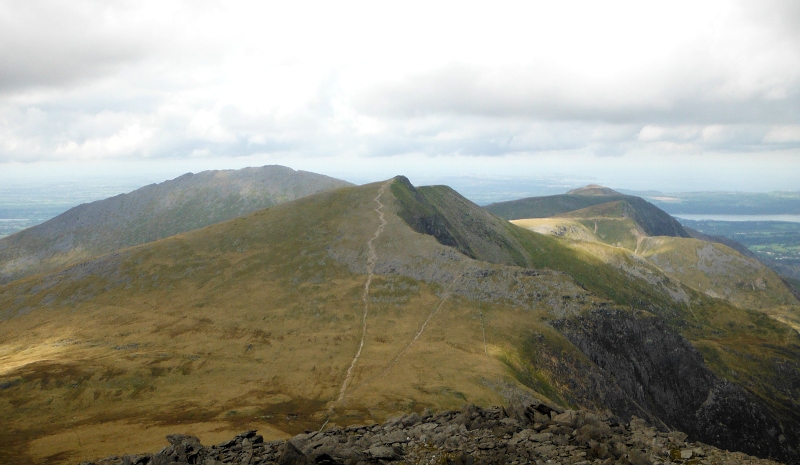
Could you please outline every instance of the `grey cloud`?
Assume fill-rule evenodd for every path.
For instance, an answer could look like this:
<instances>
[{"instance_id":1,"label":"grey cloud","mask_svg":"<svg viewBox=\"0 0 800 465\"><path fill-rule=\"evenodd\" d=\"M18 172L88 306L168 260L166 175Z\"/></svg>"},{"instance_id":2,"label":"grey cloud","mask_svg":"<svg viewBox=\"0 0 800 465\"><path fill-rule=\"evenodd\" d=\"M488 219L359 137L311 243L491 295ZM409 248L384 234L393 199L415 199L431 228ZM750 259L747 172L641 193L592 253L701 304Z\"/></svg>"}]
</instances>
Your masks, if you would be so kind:
<instances>
[{"instance_id":1,"label":"grey cloud","mask_svg":"<svg viewBox=\"0 0 800 465\"><path fill-rule=\"evenodd\" d=\"M13 1L0 3L0 92L5 93L31 87L58 86L79 82L105 75L117 69L120 65L141 59L152 46L145 34L140 35L125 26L127 10L109 2L94 1L86 2L59 2Z\"/></svg>"},{"instance_id":2,"label":"grey cloud","mask_svg":"<svg viewBox=\"0 0 800 465\"><path fill-rule=\"evenodd\" d=\"M775 32L781 39L792 41L796 43L800 42L800 28L797 27L800 22L800 3L795 0L751 0L749 1L740 1L739 3L744 15L754 20L765 28Z\"/></svg>"},{"instance_id":3,"label":"grey cloud","mask_svg":"<svg viewBox=\"0 0 800 465\"><path fill-rule=\"evenodd\" d=\"M371 89L356 97L355 106L368 114L397 117L416 117L428 115L477 115L489 117L520 117L543 120L592 121L623 124L630 123L674 123L723 124L757 122L788 123L800 120L800 78L791 83L786 96L776 97L756 92L752 96L724 98L719 95L725 79L702 69L695 70L694 75L688 70L670 70L675 76L644 76L633 81L616 83L605 88L588 78L583 81L577 77L547 75L547 70L511 68L503 69L457 64L448 66L398 82ZM634 96L643 89L646 96L641 98Z\"/></svg>"}]
</instances>

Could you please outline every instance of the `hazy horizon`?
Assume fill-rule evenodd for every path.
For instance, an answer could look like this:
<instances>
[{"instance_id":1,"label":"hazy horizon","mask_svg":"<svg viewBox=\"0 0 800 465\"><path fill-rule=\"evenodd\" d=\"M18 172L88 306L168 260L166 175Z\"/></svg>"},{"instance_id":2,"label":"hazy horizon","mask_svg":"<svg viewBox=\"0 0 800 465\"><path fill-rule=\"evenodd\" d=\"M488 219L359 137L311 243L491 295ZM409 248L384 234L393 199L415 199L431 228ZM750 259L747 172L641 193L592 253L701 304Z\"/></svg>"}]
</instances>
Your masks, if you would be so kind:
<instances>
[{"instance_id":1,"label":"hazy horizon","mask_svg":"<svg viewBox=\"0 0 800 465\"><path fill-rule=\"evenodd\" d=\"M264 4L253 2L141 2L126 4L84 1L66 3L6 2L0 10L0 57L5 65L0 80L0 182L139 177L157 182L188 172L279 164L362 183L404 174L420 185L460 176L490 181L501 179L575 185L595 183L628 190L765 192L797 189L800 184L800 101L800 3L782 0L722 2L495 2L490 8L454 2L386 4L367 2Z\"/></svg>"}]
</instances>

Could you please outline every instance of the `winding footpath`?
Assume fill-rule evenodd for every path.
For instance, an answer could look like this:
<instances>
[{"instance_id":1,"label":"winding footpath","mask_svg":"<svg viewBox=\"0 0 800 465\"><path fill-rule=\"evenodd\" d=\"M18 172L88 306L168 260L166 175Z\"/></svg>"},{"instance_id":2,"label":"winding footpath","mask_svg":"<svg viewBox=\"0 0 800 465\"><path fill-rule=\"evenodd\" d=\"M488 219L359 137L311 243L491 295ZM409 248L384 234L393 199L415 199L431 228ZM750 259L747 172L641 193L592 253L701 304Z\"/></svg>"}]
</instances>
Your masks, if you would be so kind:
<instances>
[{"instance_id":1,"label":"winding footpath","mask_svg":"<svg viewBox=\"0 0 800 465\"><path fill-rule=\"evenodd\" d=\"M362 295L363 308L361 336L358 349L348 369L337 399L335 403L331 406L330 411L344 399L348 387L352 379L354 370L357 364L363 349L367 331L367 320L369 309L369 302L368 297L370 285L374 275L373 271L378 258L374 242L378 239L383 232L387 223L384 216L384 205L380 200L381 197L388 185L388 183L380 187L377 195L374 200L378 205L374 210L377 214L380 222L379 226L372 237L367 243L368 252L367 263L367 277Z\"/></svg>"}]
</instances>

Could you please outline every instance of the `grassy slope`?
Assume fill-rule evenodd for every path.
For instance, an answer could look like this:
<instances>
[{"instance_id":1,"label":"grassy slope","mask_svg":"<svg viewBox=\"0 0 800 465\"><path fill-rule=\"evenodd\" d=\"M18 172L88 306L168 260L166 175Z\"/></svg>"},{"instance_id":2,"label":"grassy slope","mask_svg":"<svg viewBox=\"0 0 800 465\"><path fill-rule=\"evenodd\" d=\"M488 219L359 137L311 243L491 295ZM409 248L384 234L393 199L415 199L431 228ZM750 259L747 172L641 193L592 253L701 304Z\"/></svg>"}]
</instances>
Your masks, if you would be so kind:
<instances>
[{"instance_id":1,"label":"grassy slope","mask_svg":"<svg viewBox=\"0 0 800 465\"><path fill-rule=\"evenodd\" d=\"M549 236L547 240L561 243L561 247L543 245L544 239L540 236L530 245L536 266L545 266L567 272L582 286L621 305L647 309L663 318L701 350L708 365L718 376L740 384L772 406L786 418L798 419L798 405L795 399L799 393L796 372L800 355L800 339L797 332L800 309L791 300L772 272L762 266L755 278L739 269L753 280L762 275L767 289L742 288L738 291L745 296L733 300L741 306L734 306L727 301L711 297L681 284L689 299L684 303L671 301L665 287L653 286L653 281L634 277L664 276L662 270L636 259L630 251L596 242L577 240L567 237ZM670 245L677 257L685 258L690 248L700 241L681 238L658 237L644 239ZM702 243L723 249L728 258L746 258L722 245ZM687 278L681 273L666 273L678 279ZM730 276L716 278L721 282L730 282ZM573 250L573 254L564 254L564 245ZM759 298L766 298L771 305L763 305ZM632 276L624 270L640 270Z\"/></svg>"},{"instance_id":2,"label":"grassy slope","mask_svg":"<svg viewBox=\"0 0 800 465\"><path fill-rule=\"evenodd\" d=\"M626 202L630 208L628 214L647 235L654 235L684 237L690 237L679 223L667 213L639 197L623 195L585 195L563 194L553 196L535 197L491 204L485 207L490 212L508 220L550 217L612 202Z\"/></svg>"},{"instance_id":3,"label":"grassy slope","mask_svg":"<svg viewBox=\"0 0 800 465\"><path fill-rule=\"evenodd\" d=\"M759 311L800 330L800 304L781 277L755 259L744 256L723 244L692 239L658 237L644 239L637 252L670 275L693 288L710 296L723 299L739 307Z\"/></svg>"},{"instance_id":4,"label":"grassy slope","mask_svg":"<svg viewBox=\"0 0 800 465\"><path fill-rule=\"evenodd\" d=\"M639 216L634 208L627 201L619 200L564 213L556 217L573 218L591 230L597 239L607 244L626 248L630 250L635 250L641 237L646 235L645 231L640 227L636 220Z\"/></svg>"},{"instance_id":5,"label":"grassy slope","mask_svg":"<svg viewBox=\"0 0 800 465\"><path fill-rule=\"evenodd\" d=\"M378 186L343 189L282 205L222 224L131 249L52 275L29 278L1 287L0 360L0 409L8 427L0 438L5 449L23 458L34 440L37 455L26 459L50 463L121 452L122 445L104 442L110 427L142 432L140 443L127 443L123 450L158 449L162 443L160 426L217 437L246 427L275 428L278 436L320 426L337 394L360 337L366 244L379 225L373 202ZM402 276L378 276L371 282L369 324L365 347L345 402L335 405L333 421L350 422L384 418L390 413L410 409L455 407L467 402L495 404L503 401L497 386L516 383L497 354L514 354L524 332L542 326L540 314L498 301L489 305L456 296L443 301L444 287ZM425 257L447 249L432 238L414 232L398 217L389 213L394 204L386 194L388 227L376 243L377 252L391 256L398 244L414 244L413 249ZM434 310L439 309L417 342L406 348ZM521 277L519 285L550 278ZM474 263L465 257L453 263L458 268ZM331 256L355 258L336 261Z\"/></svg>"},{"instance_id":6,"label":"grassy slope","mask_svg":"<svg viewBox=\"0 0 800 465\"><path fill-rule=\"evenodd\" d=\"M780 406L797 393L781 388L775 364L800 356L797 334L763 315L738 309L690 290L691 306L676 301L644 272L638 277L582 248L488 217L476 235L460 230L459 222L479 221L480 209L444 188L420 189L420 198L404 183L397 181L381 195L386 225L380 236L376 199L381 185L347 188L312 196L197 231L126 250L55 274L33 277L0 287L0 412L7 421L0 442L10 458L55 463L136 450L156 450L162 446L164 430L192 432L209 442L247 427L256 427L275 437L321 426L332 407L333 422L348 423L381 419L400 411L502 402L509 389L530 394L529 388L562 403L569 397L562 379L532 360L527 345L538 334L550 345L578 360L583 355L546 323L549 319L587 310L607 298L623 307L644 308L661 315L701 348L716 372L737 381ZM364 349L342 403L334 402L360 340L368 240L373 237L378 258L368 297L369 309ZM432 236L414 232L396 212L421 211L436 225L445 225L479 261L455 252ZM519 268L485 262L522 259L535 268L548 268L570 274L522 273ZM139 432L139 441L122 444L107 442L110 431ZM498 250L490 244L500 236L506 245Z\"/></svg>"},{"instance_id":7,"label":"grassy slope","mask_svg":"<svg viewBox=\"0 0 800 465\"><path fill-rule=\"evenodd\" d=\"M46 222L0 240L0 283L72 264L123 248L152 241L195 229L323 190L345 186L346 182L324 176L279 166L267 166L233 171L209 171L196 174L187 174L173 180L144 187L130 193L78 206Z\"/></svg>"}]
</instances>

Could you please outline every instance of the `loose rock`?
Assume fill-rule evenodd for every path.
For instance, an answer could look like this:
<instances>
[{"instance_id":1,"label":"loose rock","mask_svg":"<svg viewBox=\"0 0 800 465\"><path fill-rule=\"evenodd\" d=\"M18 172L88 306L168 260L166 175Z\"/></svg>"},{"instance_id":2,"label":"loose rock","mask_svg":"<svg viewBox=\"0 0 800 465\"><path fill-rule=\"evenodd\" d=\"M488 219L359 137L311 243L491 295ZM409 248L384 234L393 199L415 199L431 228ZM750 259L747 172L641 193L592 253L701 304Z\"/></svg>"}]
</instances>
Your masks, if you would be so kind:
<instances>
[{"instance_id":1,"label":"loose rock","mask_svg":"<svg viewBox=\"0 0 800 465\"><path fill-rule=\"evenodd\" d=\"M215 465L219 464L290 465L326 464L330 465L405 464L533 464L610 465L614 464L651 465L739 464L744 465L767 465L775 462L720 450L704 444L687 441L687 436L679 432L660 432L637 417L625 426L588 411L562 410L541 403L484 409L469 405L458 411L414 413L393 419L382 425L333 427L325 431L298 435L286 441L265 442L255 430L243 432L231 440L209 447L203 446L196 437L175 434L167 436L168 445L158 453L108 457L81 465L173 465L178 464Z\"/></svg>"}]
</instances>

